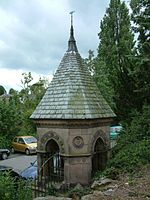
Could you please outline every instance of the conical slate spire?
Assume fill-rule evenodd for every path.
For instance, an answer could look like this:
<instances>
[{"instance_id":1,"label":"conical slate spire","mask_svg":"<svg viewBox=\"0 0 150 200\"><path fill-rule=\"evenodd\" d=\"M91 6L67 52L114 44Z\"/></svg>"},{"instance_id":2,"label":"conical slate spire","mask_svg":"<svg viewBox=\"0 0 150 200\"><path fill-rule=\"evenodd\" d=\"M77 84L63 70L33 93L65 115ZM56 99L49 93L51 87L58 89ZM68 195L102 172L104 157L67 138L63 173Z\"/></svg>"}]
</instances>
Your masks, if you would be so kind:
<instances>
[{"instance_id":1,"label":"conical slate spire","mask_svg":"<svg viewBox=\"0 0 150 200\"><path fill-rule=\"evenodd\" d=\"M66 120L78 119L82 120L89 119L93 119L110 118L115 117L115 115L101 94L99 90L95 84L92 77L88 70L88 68L82 58L78 52L75 39L74 40L73 30L72 11L71 14L71 21L70 38L68 44L68 50L64 55L56 72L42 99L31 116L31 118L36 120L39 119L61 119Z\"/></svg>"},{"instance_id":2,"label":"conical slate spire","mask_svg":"<svg viewBox=\"0 0 150 200\"><path fill-rule=\"evenodd\" d=\"M76 42L74 38L74 34L73 23L73 15L74 11L72 11L71 13L70 11L71 17L71 24L70 33L70 37L68 43L68 48L67 52L73 51L78 52L77 45L76 47Z\"/></svg>"}]
</instances>

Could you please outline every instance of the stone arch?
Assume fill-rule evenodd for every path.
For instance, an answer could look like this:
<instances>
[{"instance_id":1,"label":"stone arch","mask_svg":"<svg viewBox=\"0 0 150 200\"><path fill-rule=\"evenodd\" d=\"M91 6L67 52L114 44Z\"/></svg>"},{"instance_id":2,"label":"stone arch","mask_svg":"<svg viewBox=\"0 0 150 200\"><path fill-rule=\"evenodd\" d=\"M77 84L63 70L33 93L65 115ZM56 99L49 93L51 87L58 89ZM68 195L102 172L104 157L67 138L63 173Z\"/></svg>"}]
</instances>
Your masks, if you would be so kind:
<instances>
[{"instance_id":1,"label":"stone arch","mask_svg":"<svg viewBox=\"0 0 150 200\"><path fill-rule=\"evenodd\" d=\"M93 138L92 143L91 149L92 157L92 174L94 175L96 171L100 171L104 169L106 165L107 161L108 147L108 143L107 138L104 132L100 130L96 132Z\"/></svg>"},{"instance_id":2,"label":"stone arch","mask_svg":"<svg viewBox=\"0 0 150 200\"><path fill-rule=\"evenodd\" d=\"M96 132L93 137L92 140L90 150L91 153L94 153L94 147L96 142L98 138L101 138L107 149L109 145L108 137L107 139L107 137L105 133L106 132L101 131L103 130L100 130L96 131Z\"/></svg>"},{"instance_id":3,"label":"stone arch","mask_svg":"<svg viewBox=\"0 0 150 200\"><path fill-rule=\"evenodd\" d=\"M41 151L42 150L46 152L46 147L49 140L53 140L54 141L58 144L60 152L60 154L64 154L65 152L64 147L64 143L62 139L57 133L52 131L49 131L47 132L42 136L40 140L40 143L39 147Z\"/></svg>"},{"instance_id":4,"label":"stone arch","mask_svg":"<svg viewBox=\"0 0 150 200\"><path fill-rule=\"evenodd\" d=\"M60 152L60 149L61 145L59 144L58 143L59 140L55 140L57 139L54 137L52 137L48 139L47 140L45 143L45 151L44 162L42 163L43 175L50 178L50 180L56 181L54 180L59 179L63 177L64 169L64 159Z\"/></svg>"},{"instance_id":5,"label":"stone arch","mask_svg":"<svg viewBox=\"0 0 150 200\"><path fill-rule=\"evenodd\" d=\"M48 153L52 155L60 152L60 148L57 142L54 138L50 138L46 143L45 145L45 149L46 153Z\"/></svg>"}]
</instances>

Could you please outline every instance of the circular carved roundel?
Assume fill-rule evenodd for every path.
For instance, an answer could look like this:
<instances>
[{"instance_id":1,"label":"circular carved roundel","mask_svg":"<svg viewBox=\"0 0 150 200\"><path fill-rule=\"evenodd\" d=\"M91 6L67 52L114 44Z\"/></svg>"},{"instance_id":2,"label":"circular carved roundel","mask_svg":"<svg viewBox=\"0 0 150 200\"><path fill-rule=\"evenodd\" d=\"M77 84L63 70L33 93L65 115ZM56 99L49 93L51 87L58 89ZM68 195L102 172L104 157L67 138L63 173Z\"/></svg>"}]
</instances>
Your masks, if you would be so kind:
<instances>
[{"instance_id":1,"label":"circular carved roundel","mask_svg":"<svg viewBox=\"0 0 150 200\"><path fill-rule=\"evenodd\" d=\"M74 147L78 148L82 148L84 146L84 142L82 137L80 136L76 136L73 140L72 142L74 146Z\"/></svg>"}]
</instances>

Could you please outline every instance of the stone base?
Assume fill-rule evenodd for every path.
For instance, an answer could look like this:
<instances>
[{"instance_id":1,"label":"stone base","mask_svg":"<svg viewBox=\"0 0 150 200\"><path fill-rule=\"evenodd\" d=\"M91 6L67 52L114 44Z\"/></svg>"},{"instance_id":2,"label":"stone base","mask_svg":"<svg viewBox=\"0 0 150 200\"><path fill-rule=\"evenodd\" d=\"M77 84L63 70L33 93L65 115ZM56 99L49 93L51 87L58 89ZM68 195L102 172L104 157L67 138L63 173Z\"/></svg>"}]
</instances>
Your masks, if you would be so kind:
<instances>
[{"instance_id":1,"label":"stone base","mask_svg":"<svg viewBox=\"0 0 150 200\"><path fill-rule=\"evenodd\" d=\"M75 184L79 183L83 185L88 185L90 183L91 179L91 172L92 168L91 161L91 156L89 157L67 157L65 158L64 167L64 180L66 184L71 185L77 185Z\"/></svg>"}]
</instances>

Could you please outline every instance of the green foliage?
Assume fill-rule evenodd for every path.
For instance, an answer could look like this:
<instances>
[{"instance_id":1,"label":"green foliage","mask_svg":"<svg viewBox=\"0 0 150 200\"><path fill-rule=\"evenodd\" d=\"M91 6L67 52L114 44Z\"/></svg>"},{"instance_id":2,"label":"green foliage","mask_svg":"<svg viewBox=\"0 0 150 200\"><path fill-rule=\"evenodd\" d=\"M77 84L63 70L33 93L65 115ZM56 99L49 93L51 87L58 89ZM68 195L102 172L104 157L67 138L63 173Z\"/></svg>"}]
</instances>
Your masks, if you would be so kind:
<instances>
[{"instance_id":1,"label":"green foliage","mask_svg":"<svg viewBox=\"0 0 150 200\"><path fill-rule=\"evenodd\" d=\"M58 193L56 188L52 185L51 184L48 188L47 196L48 195L57 196Z\"/></svg>"},{"instance_id":2,"label":"green foliage","mask_svg":"<svg viewBox=\"0 0 150 200\"><path fill-rule=\"evenodd\" d=\"M17 194L16 197L17 197L16 200L32 200L33 198L33 196L31 186L31 182L29 181L25 182L24 180L20 180L18 184Z\"/></svg>"},{"instance_id":3,"label":"green foliage","mask_svg":"<svg viewBox=\"0 0 150 200\"><path fill-rule=\"evenodd\" d=\"M68 191L67 196L71 198L75 198L76 200L76 197L80 198L85 195L89 194L91 191L92 190L88 187L85 187L80 189L78 188L74 188Z\"/></svg>"},{"instance_id":4,"label":"green foliage","mask_svg":"<svg viewBox=\"0 0 150 200\"><path fill-rule=\"evenodd\" d=\"M46 79L42 79L40 78L38 82L32 85L31 82L33 79L31 74L30 71L27 75L25 72L24 75L23 73L24 79L22 80L23 88L19 93L20 105L19 105L20 107L22 122L20 131L17 133L20 135L34 135L36 134L36 130L35 125L30 119L30 117L33 112L40 101L42 97L45 92L45 88L47 85L47 81Z\"/></svg>"},{"instance_id":5,"label":"green foliage","mask_svg":"<svg viewBox=\"0 0 150 200\"><path fill-rule=\"evenodd\" d=\"M31 114L33 113L34 109L30 108L32 109L29 109L25 110L22 114L22 119L23 119L21 127L17 135L36 135L36 128L34 123L30 118Z\"/></svg>"},{"instance_id":6,"label":"green foliage","mask_svg":"<svg viewBox=\"0 0 150 200\"><path fill-rule=\"evenodd\" d=\"M47 86L47 81L46 79L42 79L40 78L38 82L34 84L30 84L33 79L31 73L29 72L28 74L24 73L23 76L22 85L23 89L19 92L16 91L11 88L9 92L11 95L8 99L2 98L4 99L0 99L0 147L3 148L1 147L9 148L11 142L13 137L16 135L36 135L36 130L35 125L31 119L30 121L30 117L34 110L37 105L41 99L45 91L45 87Z\"/></svg>"},{"instance_id":7,"label":"green foliage","mask_svg":"<svg viewBox=\"0 0 150 200\"><path fill-rule=\"evenodd\" d=\"M107 101L112 108L115 108L115 105L113 97L114 95L114 90L112 85L109 80L108 70L107 69L106 64L102 61L98 59L100 58L96 58L95 61L94 75L93 77L100 91L103 96Z\"/></svg>"},{"instance_id":8,"label":"green foliage","mask_svg":"<svg viewBox=\"0 0 150 200\"><path fill-rule=\"evenodd\" d=\"M0 194L1 200L15 200L15 185L13 179L9 176L4 176L0 174Z\"/></svg>"},{"instance_id":9,"label":"green foliage","mask_svg":"<svg viewBox=\"0 0 150 200\"><path fill-rule=\"evenodd\" d=\"M32 200L32 191L29 183L22 180L18 180L17 183L15 179L9 176L9 173L5 173L7 174L0 174L0 194L1 200Z\"/></svg>"},{"instance_id":10,"label":"green foliage","mask_svg":"<svg viewBox=\"0 0 150 200\"><path fill-rule=\"evenodd\" d=\"M25 109L32 108L34 109L39 102L39 100L40 100L42 96L45 91L44 85L45 81L40 78L38 82L32 85L31 83L33 79L32 74L31 76L31 72L27 73L29 74L23 73L23 80L21 80L23 89L19 92L19 96L23 107L23 104Z\"/></svg>"},{"instance_id":11,"label":"green foliage","mask_svg":"<svg viewBox=\"0 0 150 200\"><path fill-rule=\"evenodd\" d=\"M150 164L150 139L147 139L131 144L129 144L127 146L120 150L115 155L108 163L107 168L102 172L97 172L94 179L98 179L103 176L106 176L110 178L115 179L119 178L119 175L127 172L132 173L136 172L141 166Z\"/></svg>"},{"instance_id":12,"label":"green foliage","mask_svg":"<svg viewBox=\"0 0 150 200\"><path fill-rule=\"evenodd\" d=\"M100 177L101 176L107 176L114 179L118 178L119 174L126 172L132 172L137 171L140 166L150 164L150 107L149 105L145 105L142 110L142 113L138 112L134 112L133 121L129 124L131 125L127 124L124 127L124 132L121 133L118 142L113 151L113 156L108 163L107 168L104 172L98 172L96 176L96 178Z\"/></svg>"},{"instance_id":13,"label":"green foliage","mask_svg":"<svg viewBox=\"0 0 150 200\"><path fill-rule=\"evenodd\" d=\"M88 58L85 58L84 60L87 66L89 71L90 71L91 75L93 75L95 67L95 60L94 55L94 51L90 50L88 52Z\"/></svg>"},{"instance_id":14,"label":"green foliage","mask_svg":"<svg viewBox=\"0 0 150 200\"><path fill-rule=\"evenodd\" d=\"M5 88L1 85L0 86L0 96L6 93L6 92Z\"/></svg>"},{"instance_id":15,"label":"green foliage","mask_svg":"<svg viewBox=\"0 0 150 200\"><path fill-rule=\"evenodd\" d=\"M6 146L11 139L16 135L19 130L20 117L19 116L19 111L16 107L16 106L12 101L8 102L4 100L0 100L0 143L1 147L6 147Z\"/></svg>"},{"instance_id":16,"label":"green foliage","mask_svg":"<svg viewBox=\"0 0 150 200\"><path fill-rule=\"evenodd\" d=\"M137 106L138 110L142 110L143 104L148 103L150 102L150 75L150 22L149 24L150 18L150 2L147 0L131 0L130 4L132 9L132 21L134 22L133 27L134 30L137 35L137 48L136 55L134 58L135 67L134 68L134 76L136 83L136 90L135 90L138 102Z\"/></svg>"},{"instance_id":17,"label":"green foliage","mask_svg":"<svg viewBox=\"0 0 150 200\"><path fill-rule=\"evenodd\" d=\"M129 117L129 113L131 109L135 107L135 100L133 99L134 93L134 80L132 76L131 77L131 73L133 66L132 60L131 58L134 54L134 37L131 28L130 18L128 9L125 3L118 0L111 0L109 6L103 19L101 22L99 35L100 43L98 49L98 55L96 59L94 77L97 84L99 88L104 96L109 102L112 107L120 119L124 119Z\"/></svg>"},{"instance_id":18,"label":"green foliage","mask_svg":"<svg viewBox=\"0 0 150 200\"><path fill-rule=\"evenodd\" d=\"M118 141L118 143L114 150L114 154L118 153L121 150L131 144L137 143L140 141L146 140L150 138L150 106L148 105L144 105L141 113L136 111L133 113L132 120L130 124L124 124L124 132L121 134L119 135L121 136Z\"/></svg>"},{"instance_id":19,"label":"green foliage","mask_svg":"<svg viewBox=\"0 0 150 200\"><path fill-rule=\"evenodd\" d=\"M10 138L6 135L1 134L0 137L0 148L8 148L10 146L11 138Z\"/></svg>"},{"instance_id":20,"label":"green foliage","mask_svg":"<svg viewBox=\"0 0 150 200\"><path fill-rule=\"evenodd\" d=\"M132 9L131 18L130 18L124 2L122 4L120 0L111 0L108 8L101 24L101 30L99 34L100 42L98 52L97 61L95 69L95 79L98 85L104 92L108 90L112 96L111 98L114 103L114 108L116 113L122 121L122 123L124 128L112 153L112 158L108 163L107 169L103 172L99 172L96 177L106 175L114 178L125 171L132 172L137 169L141 165L145 165L150 163L150 108L149 104L150 100L150 43L150 25L149 21L150 17L150 4L148 0L131 0L130 4ZM137 35L136 48L134 48L133 36L131 29L130 21L132 18L133 25L133 30Z\"/></svg>"},{"instance_id":21,"label":"green foliage","mask_svg":"<svg viewBox=\"0 0 150 200\"><path fill-rule=\"evenodd\" d=\"M125 147L117 153L113 159L109 162L108 167L114 166L113 167L116 169L121 169L119 170L123 172L123 171L132 172L142 165L145 165L150 163L150 139L146 139L148 140L143 140L136 143L131 144L126 147Z\"/></svg>"},{"instance_id":22,"label":"green foliage","mask_svg":"<svg viewBox=\"0 0 150 200\"><path fill-rule=\"evenodd\" d=\"M112 179L115 180L119 178L119 175L123 173L123 169L122 171L121 169L111 166L109 167L108 167L103 171L98 171L93 178L93 180L99 180L100 178L107 177Z\"/></svg>"}]
</instances>

